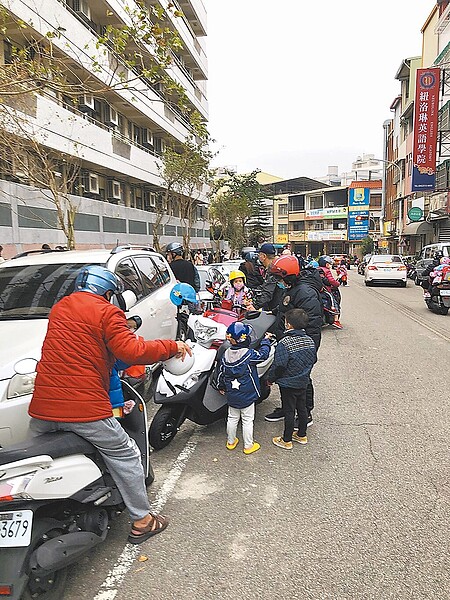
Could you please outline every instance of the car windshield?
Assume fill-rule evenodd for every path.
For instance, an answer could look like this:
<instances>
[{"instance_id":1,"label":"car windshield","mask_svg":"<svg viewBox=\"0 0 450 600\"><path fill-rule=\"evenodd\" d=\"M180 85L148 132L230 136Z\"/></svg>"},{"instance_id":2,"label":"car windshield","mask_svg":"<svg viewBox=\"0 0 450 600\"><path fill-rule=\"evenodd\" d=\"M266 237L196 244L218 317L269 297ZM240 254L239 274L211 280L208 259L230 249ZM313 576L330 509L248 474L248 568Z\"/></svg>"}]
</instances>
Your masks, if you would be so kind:
<instances>
[{"instance_id":1,"label":"car windshield","mask_svg":"<svg viewBox=\"0 0 450 600\"><path fill-rule=\"evenodd\" d=\"M73 291L75 278L80 270L88 264L44 264L10 267L0 269L0 320L47 318L50 310L56 302Z\"/></svg>"},{"instance_id":2,"label":"car windshield","mask_svg":"<svg viewBox=\"0 0 450 600\"><path fill-rule=\"evenodd\" d=\"M372 263L401 263L402 261L401 257L397 255L381 255L377 256L373 256L371 260Z\"/></svg>"}]
</instances>

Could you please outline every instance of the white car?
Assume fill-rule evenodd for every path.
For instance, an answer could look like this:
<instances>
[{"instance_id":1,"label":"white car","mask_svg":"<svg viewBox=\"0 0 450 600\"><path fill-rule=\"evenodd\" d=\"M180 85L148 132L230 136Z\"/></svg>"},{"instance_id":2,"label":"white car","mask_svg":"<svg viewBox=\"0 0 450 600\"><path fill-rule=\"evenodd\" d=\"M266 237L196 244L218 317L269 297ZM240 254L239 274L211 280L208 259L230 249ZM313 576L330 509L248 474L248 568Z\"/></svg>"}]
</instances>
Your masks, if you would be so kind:
<instances>
[{"instance_id":1,"label":"white car","mask_svg":"<svg viewBox=\"0 0 450 600\"><path fill-rule=\"evenodd\" d=\"M143 321L139 333L145 339L175 339L177 328L176 309L170 300L170 292L176 280L165 259L160 255L152 251L130 247L120 247L111 251L106 249L59 252L32 252L4 262L0 264L0 448L21 441L27 437L29 418L27 412L34 384L35 372L31 373L25 367L40 359L42 343L46 334L50 309L58 300L72 292L76 275L82 267L90 265L101 265L116 273L124 284L128 315L139 315Z\"/></svg>"},{"instance_id":2,"label":"white car","mask_svg":"<svg viewBox=\"0 0 450 600\"><path fill-rule=\"evenodd\" d=\"M377 282L394 282L399 283L403 287L407 287L407 268L400 255L372 255L365 267L364 273L365 285L369 286Z\"/></svg>"}]
</instances>

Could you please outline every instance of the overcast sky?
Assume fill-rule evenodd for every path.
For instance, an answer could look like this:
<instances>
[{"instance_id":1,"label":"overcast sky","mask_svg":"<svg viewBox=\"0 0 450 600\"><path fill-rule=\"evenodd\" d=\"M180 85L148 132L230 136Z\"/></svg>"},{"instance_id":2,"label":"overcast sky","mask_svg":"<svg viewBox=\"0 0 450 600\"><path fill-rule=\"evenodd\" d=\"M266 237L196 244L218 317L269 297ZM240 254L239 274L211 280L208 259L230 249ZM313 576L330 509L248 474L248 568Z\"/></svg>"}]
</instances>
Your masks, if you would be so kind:
<instances>
[{"instance_id":1,"label":"overcast sky","mask_svg":"<svg viewBox=\"0 0 450 600\"><path fill-rule=\"evenodd\" d=\"M434 0L379 0L370 2L351 0L204 0L208 13L208 34L210 129L220 151L215 165L235 166L241 172L258 169L286 178L301 176L324 176L329 165L339 165L339 172L351 170L351 162L364 152L382 156L383 121L391 117L389 106L401 89L394 78L403 58L421 55L422 40L420 30L435 4Z\"/></svg>"}]
</instances>

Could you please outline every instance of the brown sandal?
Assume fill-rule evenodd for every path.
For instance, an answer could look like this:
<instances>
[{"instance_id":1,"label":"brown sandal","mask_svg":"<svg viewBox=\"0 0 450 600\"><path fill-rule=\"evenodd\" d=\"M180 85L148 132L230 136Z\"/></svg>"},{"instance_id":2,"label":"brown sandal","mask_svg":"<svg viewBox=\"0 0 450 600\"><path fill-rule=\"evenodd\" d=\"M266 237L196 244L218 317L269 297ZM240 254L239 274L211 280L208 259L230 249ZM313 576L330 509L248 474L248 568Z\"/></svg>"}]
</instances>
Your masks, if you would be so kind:
<instances>
[{"instance_id":1,"label":"brown sandal","mask_svg":"<svg viewBox=\"0 0 450 600\"><path fill-rule=\"evenodd\" d=\"M151 537L163 531L168 526L169 522L168 518L162 515L150 513L153 518L146 527L140 527L133 525L130 533L128 537L128 542L134 544L139 544L145 541Z\"/></svg>"}]
</instances>

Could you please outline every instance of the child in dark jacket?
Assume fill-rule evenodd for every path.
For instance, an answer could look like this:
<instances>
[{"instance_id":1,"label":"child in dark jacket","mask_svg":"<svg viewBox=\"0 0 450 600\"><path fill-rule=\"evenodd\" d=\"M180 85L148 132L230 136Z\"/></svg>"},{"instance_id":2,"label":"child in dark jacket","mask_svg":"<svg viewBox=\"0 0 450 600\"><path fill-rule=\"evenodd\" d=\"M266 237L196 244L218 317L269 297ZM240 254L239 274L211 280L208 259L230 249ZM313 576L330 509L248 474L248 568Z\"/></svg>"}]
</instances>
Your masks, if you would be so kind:
<instances>
[{"instance_id":1,"label":"child in dark jacket","mask_svg":"<svg viewBox=\"0 0 450 600\"><path fill-rule=\"evenodd\" d=\"M251 326L237 321L229 326L227 330L227 338L232 346L226 350L222 358L217 381L218 389L227 396L228 409L227 432L227 442L226 446L228 450L234 450L239 441L236 435L237 428L240 418L242 422L242 430L244 446L243 454L251 454L260 449L260 444L253 441L253 425L255 410L255 402L258 398L260 393L260 385L257 370L257 364L267 359L270 351L270 341L267 337L262 340L259 350L249 348L251 340Z\"/></svg>"},{"instance_id":2,"label":"child in dark jacket","mask_svg":"<svg viewBox=\"0 0 450 600\"><path fill-rule=\"evenodd\" d=\"M285 417L285 424L283 436L273 438L273 442L276 446L286 449L292 449L294 440L302 444L307 444L306 432L307 424L306 389L308 384L311 371L317 359L316 347L313 340L308 336L304 330L308 323L308 315L303 309L291 309L285 313L285 323L286 329L284 335L279 341L275 351L274 361L268 375L269 382L275 382L279 385L283 409ZM295 412L298 416L298 431L294 432Z\"/></svg>"}]
</instances>

